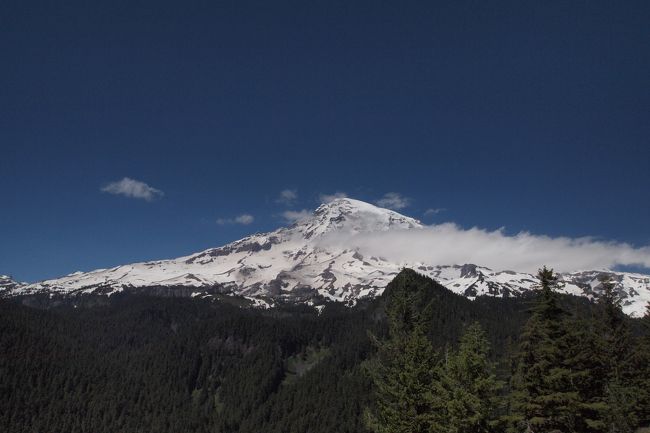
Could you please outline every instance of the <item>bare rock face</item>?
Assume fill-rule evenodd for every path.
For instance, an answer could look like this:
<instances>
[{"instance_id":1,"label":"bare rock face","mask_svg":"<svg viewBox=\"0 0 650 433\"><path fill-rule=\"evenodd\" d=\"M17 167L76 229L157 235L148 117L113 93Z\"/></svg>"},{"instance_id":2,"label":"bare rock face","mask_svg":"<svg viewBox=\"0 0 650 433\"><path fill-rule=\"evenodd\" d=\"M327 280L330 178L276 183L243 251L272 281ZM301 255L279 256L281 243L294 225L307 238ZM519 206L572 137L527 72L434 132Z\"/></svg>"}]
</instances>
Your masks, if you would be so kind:
<instances>
[{"instance_id":1,"label":"bare rock face","mask_svg":"<svg viewBox=\"0 0 650 433\"><path fill-rule=\"evenodd\" d=\"M481 296L517 296L536 287L536 279L533 275L506 270L494 270L474 264L408 263L391 261L365 253L354 245L354 236L380 232L404 233L424 228L418 220L357 200L343 198L321 205L310 217L269 233L255 234L218 248L214 248L176 259L137 263L87 272L78 272L59 278L26 285L17 283L6 277L0 277L0 295L5 297L36 294L75 296L86 294L110 295L124 290L163 296L214 296L225 293L243 296L260 305L268 305L275 300L312 303L327 300L353 304L359 299L378 295L402 268L408 267L436 280L451 290L470 298ZM564 292L587 297L597 297L602 291L598 277L604 272L611 275L622 298L624 311L632 315L642 315L650 298L650 275L601 271L584 271L562 275ZM336 237L337 242L323 242Z\"/></svg>"}]
</instances>

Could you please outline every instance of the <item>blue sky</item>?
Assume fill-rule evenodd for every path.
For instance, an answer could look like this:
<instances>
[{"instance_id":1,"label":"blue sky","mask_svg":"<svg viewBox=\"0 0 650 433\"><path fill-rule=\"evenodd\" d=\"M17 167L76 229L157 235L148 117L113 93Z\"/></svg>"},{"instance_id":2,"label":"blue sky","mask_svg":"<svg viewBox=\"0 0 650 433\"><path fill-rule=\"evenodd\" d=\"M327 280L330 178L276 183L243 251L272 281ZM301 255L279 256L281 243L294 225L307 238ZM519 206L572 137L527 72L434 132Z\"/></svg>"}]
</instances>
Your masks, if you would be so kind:
<instances>
[{"instance_id":1,"label":"blue sky","mask_svg":"<svg viewBox=\"0 0 650 433\"><path fill-rule=\"evenodd\" d=\"M0 272L30 281L134 261L179 256L283 225L283 212L315 208L321 195L341 192L374 203L392 191L410 200L400 211L428 223L453 222L461 226L570 237L592 236L642 247L650 245L648 188L650 184L650 59L649 2L559 2L336 2L319 2L12 2L3 5L0 21L2 54L0 102ZM127 177L160 191L131 198L101 190ZM133 191L134 184L113 185L113 192ZM284 189L296 192L290 201L277 200Z\"/></svg>"}]
</instances>

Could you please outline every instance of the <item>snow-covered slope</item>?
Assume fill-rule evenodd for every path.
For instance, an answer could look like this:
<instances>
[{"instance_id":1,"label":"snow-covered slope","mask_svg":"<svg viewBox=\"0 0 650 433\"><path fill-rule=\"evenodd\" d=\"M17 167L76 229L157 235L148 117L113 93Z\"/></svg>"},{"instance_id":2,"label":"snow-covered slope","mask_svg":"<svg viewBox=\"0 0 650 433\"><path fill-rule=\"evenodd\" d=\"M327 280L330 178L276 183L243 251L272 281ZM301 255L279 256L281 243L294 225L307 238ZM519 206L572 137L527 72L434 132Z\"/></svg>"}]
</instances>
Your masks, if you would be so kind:
<instances>
[{"instance_id":1,"label":"snow-covered slope","mask_svg":"<svg viewBox=\"0 0 650 433\"><path fill-rule=\"evenodd\" d=\"M0 275L0 297L4 295L9 295L18 289L24 286L24 283L17 282L13 280L10 276L4 275Z\"/></svg>"},{"instance_id":2,"label":"snow-covered slope","mask_svg":"<svg viewBox=\"0 0 650 433\"><path fill-rule=\"evenodd\" d=\"M533 275L508 271L497 271L474 265L407 263L398 263L364 253L354 246L354 235L392 230L417 230L423 227L419 221L361 201L345 198L321 205L311 216L288 227L271 232L253 235L221 247L174 259L131 264L84 273L77 272L61 278L13 288L4 293L11 295L42 293L59 294L100 293L108 294L139 288L189 288L194 297L216 292L232 293L255 299L275 298L303 302L325 299L352 303L363 297L379 295L396 274L406 266L435 279L453 291L472 298L481 295L499 296L516 295L532 289L536 282ZM650 299L650 276L630 273L611 273L621 294L626 314L641 315ZM600 289L598 276L606 271L587 271L563 275L564 292L592 297L598 295ZM338 239L337 246L322 240L333 235Z\"/></svg>"},{"instance_id":3,"label":"snow-covered slope","mask_svg":"<svg viewBox=\"0 0 650 433\"><path fill-rule=\"evenodd\" d=\"M464 265L421 267L415 269L435 279L453 291L471 298L482 295L493 296L517 296L527 291L536 289L538 281L534 275L530 274L511 271L495 271L491 269L470 264ZM645 308L650 302L650 275L633 273L615 272L608 270L593 270L560 274L561 292L578 296L583 296L593 299L598 297L603 291L601 278L606 275L610 277L620 298L624 312L635 317L641 317L645 312Z\"/></svg>"}]
</instances>

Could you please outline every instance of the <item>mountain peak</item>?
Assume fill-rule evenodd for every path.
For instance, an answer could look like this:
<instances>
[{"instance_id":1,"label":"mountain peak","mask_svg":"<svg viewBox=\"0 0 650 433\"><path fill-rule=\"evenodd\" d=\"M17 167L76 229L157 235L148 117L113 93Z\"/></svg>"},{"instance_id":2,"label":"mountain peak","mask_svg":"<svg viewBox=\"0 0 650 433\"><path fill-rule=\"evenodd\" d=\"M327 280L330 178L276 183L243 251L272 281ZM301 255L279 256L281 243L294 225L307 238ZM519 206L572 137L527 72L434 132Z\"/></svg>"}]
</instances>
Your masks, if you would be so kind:
<instances>
[{"instance_id":1,"label":"mountain peak","mask_svg":"<svg viewBox=\"0 0 650 433\"><path fill-rule=\"evenodd\" d=\"M295 227L308 239L335 231L340 231L352 233L360 233L382 231L393 229L404 229L421 228L422 224L418 220L408 217L389 209L382 208L366 202L348 198L341 198L322 204L316 209L311 217L295 223Z\"/></svg>"}]
</instances>

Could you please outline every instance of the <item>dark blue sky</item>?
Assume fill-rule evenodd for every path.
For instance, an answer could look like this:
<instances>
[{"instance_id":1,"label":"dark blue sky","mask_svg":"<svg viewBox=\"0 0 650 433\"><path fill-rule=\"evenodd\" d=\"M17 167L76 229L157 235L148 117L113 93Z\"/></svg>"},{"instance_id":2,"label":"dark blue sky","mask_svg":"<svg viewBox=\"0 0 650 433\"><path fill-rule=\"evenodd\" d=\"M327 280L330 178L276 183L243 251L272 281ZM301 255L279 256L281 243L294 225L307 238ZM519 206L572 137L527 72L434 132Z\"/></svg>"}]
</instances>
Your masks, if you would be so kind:
<instances>
[{"instance_id":1,"label":"dark blue sky","mask_svg":"<svg viewBox=\"0 0 650 433\"><path fill-rule=\"evenodd\" d=\"M650 3L646 1L500 2L267 1L129 2L4 2L0 9L0 46L2 54L0 97L0 271L28 281L139 260L180 256L284 224L280 215L285 211L315 208L320 194L341 191L365 201L375 201L390 191L412 199L401 212L430 222L453 221L461 225L571 237L590 235L640 246L650 245L650 84ZM164 192L164 197L149 201L100 192L101 188L128 176ZM275 202L282 189L297 190L298 199L289 206ZM216 224L216 219L231 219L243 213L255 216L252 224ZM446 208L434 216L423 216L427 208Z\"/></svg>"}]
</instances>

